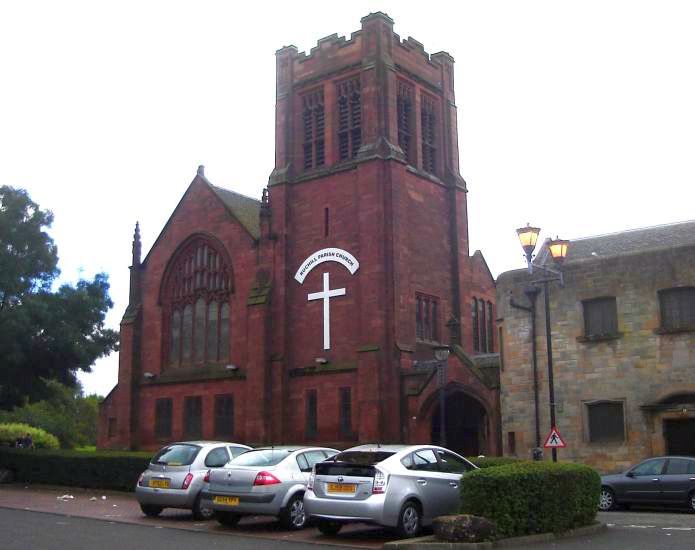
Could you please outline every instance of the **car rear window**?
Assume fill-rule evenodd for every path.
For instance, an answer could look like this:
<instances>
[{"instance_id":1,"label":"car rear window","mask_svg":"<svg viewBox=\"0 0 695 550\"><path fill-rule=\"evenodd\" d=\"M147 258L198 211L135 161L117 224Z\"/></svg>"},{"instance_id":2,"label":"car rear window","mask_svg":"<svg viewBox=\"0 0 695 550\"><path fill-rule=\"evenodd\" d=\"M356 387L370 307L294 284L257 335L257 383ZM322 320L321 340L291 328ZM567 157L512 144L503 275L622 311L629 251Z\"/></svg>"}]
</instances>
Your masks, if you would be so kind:
<instances>
[{"instance_id":1,"label":"car rear window","mask_svg":"<svg viewBox=\"0 0 695 550\"><path fill-rule=\"evenodd\" d=\"M286 450L269 450L250 450L238 456L231 461L231 464L242 466L273 466L279 464L281 461L289 456L290 452Z\"/></svg>"},{"instance_id":2,"label":"car rear window","mask_svg":"<svg viewBox=\"0 0 695 550\"><path fill-rule=\"evenodd\" d=\"M394 452L384 451L371 452L357 451L350 451L337 454L333 458L315 465L317 475L340 476L367 477L374 477L375 469L373 466L395 454Z\"/></svg>"},{"instance_id":3,"label":"car rear window","mask_svg":"<svg viewBox=\"0 0 695 550\"><path fill-rule=\"evenodd\" d=\"M195 459L200 449L198 446L185 444L175 444L163 448L152 458L151 463L154 464L174 466L181 466L190 465Z\"/></svg>"}]
</instances>

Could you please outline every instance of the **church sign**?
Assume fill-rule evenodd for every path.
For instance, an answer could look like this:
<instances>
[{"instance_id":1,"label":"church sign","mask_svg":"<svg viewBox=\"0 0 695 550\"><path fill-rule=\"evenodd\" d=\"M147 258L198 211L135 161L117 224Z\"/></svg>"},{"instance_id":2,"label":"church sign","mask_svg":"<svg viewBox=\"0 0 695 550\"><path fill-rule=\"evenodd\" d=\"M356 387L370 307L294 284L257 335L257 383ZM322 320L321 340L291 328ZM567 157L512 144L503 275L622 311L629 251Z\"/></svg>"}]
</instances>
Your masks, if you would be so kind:
<instances>
[{"instance_id":1,"label":"church sign","mask_svg":"<svg viewBox=\"0 0 695 550\"><path fill-rule=\"evenodd\" d=\"M338 263L342 265L353 275L359 268L359 263L355 257L347 251L337 248L325 248L315 252L303 261L300 267L295 274L295 279L302 285L306 277L314 268L322 263L330 261ZM308 293L308 301L319 300L323 300L323 317L324 333L323 350L330 350L330 315L329 300L334 297L343 296L347 293L345 288L335 289L330 289L329 278L329 272L323 272L323 288L321 292Z\"/></svg>"}]
</instances>

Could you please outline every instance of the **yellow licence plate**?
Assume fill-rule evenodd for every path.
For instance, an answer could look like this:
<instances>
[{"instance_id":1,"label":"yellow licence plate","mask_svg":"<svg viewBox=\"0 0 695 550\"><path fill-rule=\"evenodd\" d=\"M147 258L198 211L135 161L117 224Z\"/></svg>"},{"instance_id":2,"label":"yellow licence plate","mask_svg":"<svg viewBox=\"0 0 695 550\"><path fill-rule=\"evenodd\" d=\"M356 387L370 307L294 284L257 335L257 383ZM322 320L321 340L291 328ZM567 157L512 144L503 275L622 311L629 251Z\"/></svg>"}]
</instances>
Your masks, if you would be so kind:
<instances>
[{"instance_id":1,"label":"yellow licence plate","mask_svg":"<svg viewBox=\"0 0 695 550\"><path fill-rule=\"evenodd\" d=\"M350 494L354 494L356 491L356 484L348 484L332 483L328 483L328 492L333 493Z\"/></svg>"},{"instance_id":2,"label":"yellow licence plate","mask_svg":"<svg viewBox=\"0 0 695 550\"><path fill-rule=\"evenodd\" d=\"M158 479L154 478L149 480L149 487L154 488L162 488L166 489L170 487L170 480L168 479Z\"/></svg>"},{"instance_id":3,"label":"yellow licence plate","mask_svg":"<svg viewBox=\"0 0 695 550\"><path fill-rule=\"evenodd\" d=\"M235 506L239 505L239 497L219 496L214 496L212 501L216 504L220 504L224 505Z\"/></svg>"}]
</instances>

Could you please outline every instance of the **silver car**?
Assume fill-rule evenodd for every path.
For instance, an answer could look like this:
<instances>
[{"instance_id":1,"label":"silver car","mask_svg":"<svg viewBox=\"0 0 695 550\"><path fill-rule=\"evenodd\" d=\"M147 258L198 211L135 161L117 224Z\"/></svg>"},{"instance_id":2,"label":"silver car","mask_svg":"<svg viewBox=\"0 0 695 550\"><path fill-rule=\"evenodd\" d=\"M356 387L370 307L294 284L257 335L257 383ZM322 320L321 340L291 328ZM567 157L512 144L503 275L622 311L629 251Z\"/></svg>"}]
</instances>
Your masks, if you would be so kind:
<instances>
[{"instance_id":1,"label":"silver car","mask_svg":"<svg viewBox=\"0 0 695 550\"><path fill-rule=\"evenodd\" d=\"M361 445L342 452L331 459L317 464L308 484L304 499L305 511L310 519L315 520L322 534L336 534L346 522L363 522L396 528L400 536L405 538L417 536L423 526L429 525L435 517L458 512L460 505L459 486L463 474L477 467L449 449L430 445Z\"/></svg>"},{"instance_id":2,"label":"silver car","mask_svg":"<svg viewBox=\"0 0 695 550\"><path fill-rule=\"evenodd\" d=\"M200 497L200 492L204 485L204 477L210 468L222 466L235 457L250 449L248 446L236 443L210 441L175 442L162 448L153 457L146 471L141 474L135 488L136 497L144 514L153 517L159 515L163 509L168 507L175 508L191 509L196 519L210 519L213 514L212 510L203 506Z\"/></svg>"},{"instance_id":3,"label":"silver car","mask_svg":"<svg viewBox=\"0 0 695 550\"><path fill-rule=\"evenodd\" d=\"M237 457L224 467L211 470L209 477L209 486L202 492L204 506L214 508L215 516L222 525L235 526L243 515L270 515L278 517L284 528L294 530L303 528L306 522L303 501L305 490L314 465L338 453L335 449L319 447L291 447L286 446L254 449Z\"/></svg>"}]
</instances>

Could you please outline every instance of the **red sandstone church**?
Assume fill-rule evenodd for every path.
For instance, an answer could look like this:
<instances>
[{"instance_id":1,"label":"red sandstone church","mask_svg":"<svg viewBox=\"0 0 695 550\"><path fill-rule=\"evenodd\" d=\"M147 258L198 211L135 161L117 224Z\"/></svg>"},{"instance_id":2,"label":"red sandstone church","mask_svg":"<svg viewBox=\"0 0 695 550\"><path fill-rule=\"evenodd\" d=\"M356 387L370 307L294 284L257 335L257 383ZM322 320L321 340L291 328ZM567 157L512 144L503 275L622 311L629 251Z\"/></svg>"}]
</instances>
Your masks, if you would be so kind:
<instances>
[{"instance_id":1,"label":"red sandstone church","mask_svg":"<svg viewBox=\"0 0 695 550\"><path fill-rule=\"evenodd\" d=\"M497 454L501 449L494 281L480 252L469 255L465 182L459 173L453 58L444 52L429 55L415 39L402 40L393 31L393 21L381 12L362 18L362 27L348 39L334 35L322 39L307 55L290 46L277 51L276 160L261 202L211 184L201 167L145 258L141 259L140 235L136 226L130 284L130 302L122 320L118 383L100 407L99 447L151 449L170 440L221 439L256 444L317 442L344 447L360 442L439 442L439 385L432 351L437 344L451 345L445 384L447 445L466 454Z\"/></svg>"}]
</instances>

